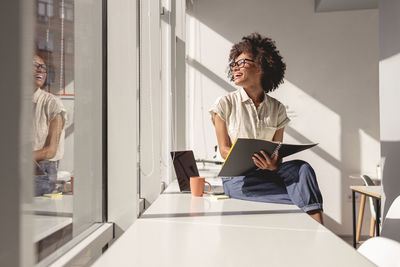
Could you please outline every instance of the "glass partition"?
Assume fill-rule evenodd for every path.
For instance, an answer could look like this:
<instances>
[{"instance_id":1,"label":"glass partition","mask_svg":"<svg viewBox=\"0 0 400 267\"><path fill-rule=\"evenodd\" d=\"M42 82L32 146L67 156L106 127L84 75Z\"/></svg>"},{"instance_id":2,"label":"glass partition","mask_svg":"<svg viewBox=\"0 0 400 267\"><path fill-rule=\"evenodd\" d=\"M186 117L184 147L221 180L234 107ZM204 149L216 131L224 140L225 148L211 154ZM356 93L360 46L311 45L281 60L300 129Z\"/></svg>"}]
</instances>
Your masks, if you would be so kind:
<instances>
[{"instance_id":1,"label":"glass partition","mask_svg":"<svg viewBox=\"0 0 400 267\"><path fill-rule=\"evenodd\" d=\"M33 212L34 230L33 236L37 263L54 253L94 224L101 222L105 219L103 196L105 165L105 126L104 122L105 98L103 37L102 1L88 0L84 1L64 0L35 0L35 38L33 64L34 81L33 100L33 157L35 167Z\"/></svg>"}]
</instances>

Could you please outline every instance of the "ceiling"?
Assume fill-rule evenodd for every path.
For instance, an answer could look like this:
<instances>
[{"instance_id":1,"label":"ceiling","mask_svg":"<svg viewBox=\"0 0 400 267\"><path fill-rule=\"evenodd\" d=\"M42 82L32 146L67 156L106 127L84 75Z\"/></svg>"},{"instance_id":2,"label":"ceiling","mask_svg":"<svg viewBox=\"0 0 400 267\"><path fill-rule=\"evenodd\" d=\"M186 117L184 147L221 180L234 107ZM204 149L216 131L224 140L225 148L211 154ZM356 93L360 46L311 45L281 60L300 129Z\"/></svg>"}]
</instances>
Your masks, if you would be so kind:
<instances>
[{"instance_id":1,"label":"ceiling","mask_svg":"<svg viewBox=\"0 0 400 267\"><path fill-rule=\"evenodd\" d=\"M318 12L340 11L348 10L367 9L373 9L378 8L378 0L315 0L315 11Z\"/></svg>"}]
</instances>

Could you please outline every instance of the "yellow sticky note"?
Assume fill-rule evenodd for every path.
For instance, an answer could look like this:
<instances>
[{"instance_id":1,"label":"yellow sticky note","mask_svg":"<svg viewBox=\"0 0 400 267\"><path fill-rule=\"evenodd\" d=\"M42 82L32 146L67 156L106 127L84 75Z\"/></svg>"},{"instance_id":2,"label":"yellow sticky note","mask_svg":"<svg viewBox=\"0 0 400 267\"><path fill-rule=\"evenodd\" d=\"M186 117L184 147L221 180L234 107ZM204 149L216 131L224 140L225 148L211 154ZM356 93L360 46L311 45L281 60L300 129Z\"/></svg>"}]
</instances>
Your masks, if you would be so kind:
<instances>
[{"instance_id":1,"label":"yellow sticky note","mask_svg":"<svg viewBox=\"0 0 400 267\"><path fill-rule=\"evenodd\" d=\"M229 196L225 195L217 195L214 197L218 200L227 199L229 199Z\"/></svg>"},{"instance_id":2,"label":"yellow sticky note","mask_svg":"<svg viewBox=\"0 0 400 267\"><path fill-rule=\"evenodd\" d=\"M52 199L61 198L62 196L62 192L58 192L60 193L45 194L43 194L43 197L51 198Z\"/></svg>"}]
</instances>

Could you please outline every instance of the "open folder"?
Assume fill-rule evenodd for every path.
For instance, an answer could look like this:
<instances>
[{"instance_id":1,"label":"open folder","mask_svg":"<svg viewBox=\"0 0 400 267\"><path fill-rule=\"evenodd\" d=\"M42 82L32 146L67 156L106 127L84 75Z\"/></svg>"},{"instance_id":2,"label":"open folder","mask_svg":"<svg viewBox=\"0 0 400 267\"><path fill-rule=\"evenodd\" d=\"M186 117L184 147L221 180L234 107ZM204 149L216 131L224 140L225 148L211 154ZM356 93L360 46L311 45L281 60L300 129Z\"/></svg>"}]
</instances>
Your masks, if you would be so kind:
<instances>
[{"instance_id":1,"label":"open folder","mask_svg":"<svg viewBox=\"0 0 400 267\"><path fill-rule=\"evenodd\" d=\"M254 163L252 157L254 153L258 153L262 149L268 156L273 157L274 152L278 152L279 159L296 153L307 149L317 145L316 143L310 144L285 144L276 142L272 142L264 140L254 139L239 138L235 140L218 176L226 177L239 176L245 175L254 171L258 168Z\"/></svg>"}]
</instances>

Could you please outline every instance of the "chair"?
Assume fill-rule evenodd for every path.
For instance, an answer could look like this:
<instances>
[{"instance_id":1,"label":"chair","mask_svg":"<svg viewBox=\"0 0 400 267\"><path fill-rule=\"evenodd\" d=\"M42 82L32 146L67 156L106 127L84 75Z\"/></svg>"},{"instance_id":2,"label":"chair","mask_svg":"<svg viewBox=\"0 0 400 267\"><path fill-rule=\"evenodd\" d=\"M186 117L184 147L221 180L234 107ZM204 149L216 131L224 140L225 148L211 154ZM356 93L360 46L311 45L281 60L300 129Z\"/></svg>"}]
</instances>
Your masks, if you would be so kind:
<instances>
[{"instance_id":1,"label":"chair","mask_svg":"<svg viewBox=\"0 0 400 267\"><path fill-rule=\"evenodd\" d=\"M363 219L365 206L366 196L362 194L361 196L360 203L359 215L358 218L356 236L356 242L359 242L361 233ZM375 235L375 225L376 221L375 208L375 204L371 198L369 198L370 208L371 213L370 230L370 237L374 237ZM360 175L361 178L366 186L375 186L375 185L371 178L367 175Z\"/></svg>"},{"instance_id":2,"label":"chair","mask_svg":"<svg viewBox=\"0 0 400 267\"><path fill-rule=\"evenodd\" d=\"M383 222L382 231L381 235L397 241L400 242L400 196L398 196L393 202L390 207Z\"/></svg>"},{"instance_id":3,"label":"chair","mask_svg":"<svg viewBox=\"0 0 400 267\"><path fill-rule=\"evenodd\" d=\"M375 237L367 240L358 248L358 252L367 258L375 264L381 267L400 267L400 243L390 239L382 237Z\"/></svg>"}]
</instances>

